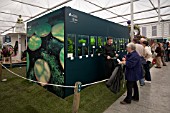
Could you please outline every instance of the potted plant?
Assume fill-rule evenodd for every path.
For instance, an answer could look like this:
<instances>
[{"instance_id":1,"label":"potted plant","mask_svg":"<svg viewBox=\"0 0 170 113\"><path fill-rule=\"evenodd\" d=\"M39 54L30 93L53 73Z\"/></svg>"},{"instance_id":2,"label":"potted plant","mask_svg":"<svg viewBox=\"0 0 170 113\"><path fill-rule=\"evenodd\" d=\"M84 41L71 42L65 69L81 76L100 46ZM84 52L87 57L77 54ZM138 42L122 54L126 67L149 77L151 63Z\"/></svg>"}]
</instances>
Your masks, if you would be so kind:
<instances>
[{"instance_id":1,"label":"potted plant","mask_svg":"<svg viewBox=\"0 0 170 113\"><path fill-rule=\"evenodd\" d=\"M73 40L72 42L71 38L69 38L67 39L68 43L68 51L67 49L68 54L67 52L68 58L73 57L74 49L73 45L74 46Z\"/></svg>"}]
</instances>

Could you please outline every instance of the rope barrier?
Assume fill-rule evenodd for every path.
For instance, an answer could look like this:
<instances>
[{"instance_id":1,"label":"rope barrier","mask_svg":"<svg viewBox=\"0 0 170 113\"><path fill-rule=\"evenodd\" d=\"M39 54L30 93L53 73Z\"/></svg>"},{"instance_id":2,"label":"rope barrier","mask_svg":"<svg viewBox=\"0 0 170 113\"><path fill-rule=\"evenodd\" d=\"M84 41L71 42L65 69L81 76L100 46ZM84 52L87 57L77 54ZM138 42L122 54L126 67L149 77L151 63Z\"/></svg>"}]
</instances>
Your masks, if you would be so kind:
<instances>
[{"instance_id":1,"label":"rope barrier","mask_svg":"<svg viewBox=\"0 0 170 113\"><path fill-rule=\"evenodd\" d=\"M43 84L51 86L61 87L66 88L74 88L76 86L69 86L61 85L53 84L49 84L42 82L36 81L29 79L26 78L18 74L17 74L14 72L10 70L2 64L1 63L2 67L3 67L8 71L13 74L25 80L27 80L31 82Z\"/></svg>"},{"instance_id":2,"label":"rope barrier","mask_svg":"<svg viewBox=\"0 0 170 113\"><path fill-rule=\"evenodd\" d=\"M63 85L51 84L46 83L32 80L24 77L12 71L6 67L2 64L1 64L3 68L4 66L4 70L5 69L11 73L25 80L32 82L46 85L59 87L68 88L75 88L75 86L67 86ZM104 82L108 80L109 79L105 79L100 81L95 82L82 85L80 86L83 87L84 87L96 84Z\"/></svg>"},{"instance_id":3,"label":"rope barrier","mask_svg":"<svg viewBox=\"0 0 170 113\"><path fill-rule=\"evenodd\" d=\"M109 79L105 79L100 81L95 82L82 85L82 87L84 87L96 84L104 82L108 80Z\"/></svg>"}]
</instances>

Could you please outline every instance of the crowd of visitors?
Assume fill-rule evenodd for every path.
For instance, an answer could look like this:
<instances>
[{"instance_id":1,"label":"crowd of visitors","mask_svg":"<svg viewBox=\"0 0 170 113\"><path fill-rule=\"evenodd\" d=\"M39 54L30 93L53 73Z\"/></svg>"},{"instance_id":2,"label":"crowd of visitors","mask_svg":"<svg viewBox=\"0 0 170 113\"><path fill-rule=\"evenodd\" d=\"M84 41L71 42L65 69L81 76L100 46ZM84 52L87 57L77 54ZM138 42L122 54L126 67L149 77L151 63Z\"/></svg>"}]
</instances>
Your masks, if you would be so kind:
<instances>
[{"instance_id":1,"label":"crowd of visitors","mask_svg":"<svg viewBox=\"0 0 170 113\"><path fill-rule=\"evenodd\" d=\"M122 101L119 103L124 104L130 104L132 100L137 101L139 101L139 94L137 82L139 79L140 86L144 86L146 82L151 84L151 76L150 69L153 65L153 62L156 58L156 64L155 68L160 68L163 66L167 66L165 62L168 62L170 59L169 57L170 53L170 46L169 42L165 43L167 42L160 43L160 42L150 45L147 39L141 38L140 40L136 38L132 39L134 40L126 46L127 53L128 54L123 57L121 62L118 63L125 66L125 76L126 82L127 94L126 98ZM106 61L105 64L105 75L107 78L110 77L112 79L114 78L109 76L114 75L112 73L112 72L115 73L115 71L113 71L116 66L115 62L112 60L117 57L118 57L118 55L112 45L113 40L112 39L110 36L107 41L107 43L104 49L104 56ZM108 87L108 82L106 84Z\"/></svg>"}]
</instances>

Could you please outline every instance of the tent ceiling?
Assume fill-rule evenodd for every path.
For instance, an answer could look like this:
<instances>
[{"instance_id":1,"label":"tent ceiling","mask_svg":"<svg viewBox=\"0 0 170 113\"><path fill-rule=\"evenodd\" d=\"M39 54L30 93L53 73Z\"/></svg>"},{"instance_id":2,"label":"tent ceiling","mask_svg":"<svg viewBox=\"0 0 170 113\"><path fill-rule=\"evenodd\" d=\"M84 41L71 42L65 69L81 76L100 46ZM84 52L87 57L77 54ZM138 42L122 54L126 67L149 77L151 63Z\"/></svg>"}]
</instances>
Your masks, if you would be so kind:
<instances>
[{"instance_id":1,"label":"tent ceiling","mask_svg":"<svg viewBox=\"0 0 170 113\"><path fill-rule=\"evenodd\" d=\"M48 13L45 11L52 11L60 8L65 6L69 6L73 8L90 14L113 22L123 24L121 25L126 25L127 20L130 20L130 0L0 0L0 32L4 32L11 29L14 25L15 27L15 23L18 17L18 15L22 15L23 20L26 22L34 17L40 16L41 14ZM134 0L134 20L135 24L138 24L154 22L158 21L158 0ZM160 4L161 10L160 9L161 16L161 20L170 20L170 0L160 0Z\"/></svg>"}]
</instances>

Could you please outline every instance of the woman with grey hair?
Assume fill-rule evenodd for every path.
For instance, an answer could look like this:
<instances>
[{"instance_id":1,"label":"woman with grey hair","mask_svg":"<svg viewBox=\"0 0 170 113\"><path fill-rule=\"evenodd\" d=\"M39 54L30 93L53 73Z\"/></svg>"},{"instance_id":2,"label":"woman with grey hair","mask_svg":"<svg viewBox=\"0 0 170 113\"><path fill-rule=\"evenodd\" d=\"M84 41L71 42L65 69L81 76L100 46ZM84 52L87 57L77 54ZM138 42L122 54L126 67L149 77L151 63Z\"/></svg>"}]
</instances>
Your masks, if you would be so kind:
<instances>
[{"instance_id":1,"label":"woman with grey hair","mask_svg":"<svg viewBox=\"0 0 170 113\"><path fill-rule=\"evenodd\" d=\"M127 46L127 50L128 54L126 55L126 59L121 62L120 64L122 64L126 65L125 79L127 80L126 86L127 90L127 94L126 98L122 101L119 103L124 104L130 104L131 102L131 100L138 101L139 101L139 94L138 90L137 81L143 78L143 75L142 66L139 54L136 51L136 47L134 43L129 43ZM132 90L134 90L133 97L132 94Z\"/></svg>"}]
</instances>

